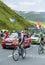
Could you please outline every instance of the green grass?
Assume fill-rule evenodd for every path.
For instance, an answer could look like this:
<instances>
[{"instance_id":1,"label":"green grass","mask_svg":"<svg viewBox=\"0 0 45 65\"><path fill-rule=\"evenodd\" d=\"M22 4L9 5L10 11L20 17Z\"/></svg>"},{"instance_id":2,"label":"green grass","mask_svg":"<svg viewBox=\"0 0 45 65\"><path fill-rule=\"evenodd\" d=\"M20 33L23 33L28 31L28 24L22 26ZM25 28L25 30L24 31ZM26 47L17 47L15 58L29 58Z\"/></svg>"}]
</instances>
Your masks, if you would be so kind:
<instances>
[{"instance_id":1,"label":"green grass","mask_svg":"<svg viewBox=\"0 0 45 65\"><path fill-rule=\"evenodd\" d=\"M0 37L0 44L2 40Z\"/></svg>"},{"instance_id":2,"label":"green grass","mask_svg":"<svg viewBox=\"0 0 45 65\"><path fill-rule=\"evenodd\" d=\"M42 24L45 29L45 22L42 23Z\"/></svg>"},{"instance_id":3,"label":"green grass","mask_svg":"<svg viewBox=\"0 0 45 65\"><path fill-rule=\"evenodd\" d=\"M25 28L30 26L31 24L31 23L27 21L29 20L26 20L14 11L6 5L1 1L0 2L0 29L8 29L9 31L16 30L23 30ZM9 18L15 18L17 20L14 22L10 22Z\"/></svg>"}]
</instances>

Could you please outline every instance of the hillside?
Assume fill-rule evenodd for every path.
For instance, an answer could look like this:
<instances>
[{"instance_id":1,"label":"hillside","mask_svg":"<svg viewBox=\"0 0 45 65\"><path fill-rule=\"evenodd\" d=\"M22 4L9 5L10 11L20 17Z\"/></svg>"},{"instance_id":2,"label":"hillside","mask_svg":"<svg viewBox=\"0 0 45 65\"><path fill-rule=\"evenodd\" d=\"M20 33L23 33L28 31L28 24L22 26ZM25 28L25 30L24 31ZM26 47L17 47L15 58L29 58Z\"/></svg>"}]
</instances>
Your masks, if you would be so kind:
<instances>
[{"instance_id":1,"label":"hillside","mask_svg":"<svg viewBox=\"0 0 45 65\"><path fill-rule=\"evenodd\" d=\"M1 1L0 2L0 29L9 29L10 31L15 30L21 30L25 28L25 27L29 27L31 24L29 22L19 15L17 13L11 9L5 4ZM14 18L15 20L13 23L12 21L11 23L10 18Z\"/></svg>"},{"instance_id":2,"label":"hillside","mask_svg":"<svg viewBox=\"0 0 45 65\"><path fill-rule=\"evenodd\" d=\"M26 18L26 19L35 21L40 20L41 22L45 22L45 12L36 12L32 11L32 12L21 11L17 11L20 15Z\"/></svg>"}]
</instances>

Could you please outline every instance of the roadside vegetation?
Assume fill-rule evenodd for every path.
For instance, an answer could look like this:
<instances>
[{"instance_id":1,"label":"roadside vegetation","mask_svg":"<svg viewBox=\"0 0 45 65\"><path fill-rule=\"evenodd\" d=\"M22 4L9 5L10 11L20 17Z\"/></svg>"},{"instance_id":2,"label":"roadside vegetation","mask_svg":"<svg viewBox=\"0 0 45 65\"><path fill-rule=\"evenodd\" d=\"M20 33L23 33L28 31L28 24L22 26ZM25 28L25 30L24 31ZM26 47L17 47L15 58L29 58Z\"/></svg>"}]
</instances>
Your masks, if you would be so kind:
<instances>
[{"instance_id":1,"label":"roadside vegetation","mask_svg":"<svg viewBox=\"0 0 45 65\"><path fill-rule=\"evenodd\" d=\"M0 37L0 44L2 40Z\"/></svg>"},{"instance_id":2,"label":"roadside vegetation","mask_svg":"<svg viewBox=\"0 0 45 65\"><path fill-rule=\"evenodd\" d=\"M11 9L1 1L0 2L0 30L3 29L8 29L9 31L16 30L23 30L23 29L32 25L29 21L28 23L28 20L25 19L18 14L14 11ZM12 21L11 23L10 18L14 18L15 20L13 23Z\"/></svg>"}]
</instances>

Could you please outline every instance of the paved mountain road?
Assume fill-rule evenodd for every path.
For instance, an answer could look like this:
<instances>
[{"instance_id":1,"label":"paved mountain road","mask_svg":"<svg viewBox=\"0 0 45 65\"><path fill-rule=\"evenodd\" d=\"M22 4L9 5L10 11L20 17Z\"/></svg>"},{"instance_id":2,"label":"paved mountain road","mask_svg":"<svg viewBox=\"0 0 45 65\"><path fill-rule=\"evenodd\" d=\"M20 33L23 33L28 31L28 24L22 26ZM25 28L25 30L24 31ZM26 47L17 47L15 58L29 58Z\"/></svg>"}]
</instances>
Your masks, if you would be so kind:
<instances>
[{"instance_id":1,"label":"paved mountain road","mask_svg":"<svg viewBox=\"0 0 45 65\"><path fill-rule=\"evenodd\" d=\"M0 65L45 65L45 53L41 55L38 54L38 45L31 45L31 47L26 50L27 54L26 52L26 59L23 60L21 57L18 61L15 62L12 57L12 51L14 50L8 49L2 49L1 44L0 46Z\"/></svg>"}]
</instances>

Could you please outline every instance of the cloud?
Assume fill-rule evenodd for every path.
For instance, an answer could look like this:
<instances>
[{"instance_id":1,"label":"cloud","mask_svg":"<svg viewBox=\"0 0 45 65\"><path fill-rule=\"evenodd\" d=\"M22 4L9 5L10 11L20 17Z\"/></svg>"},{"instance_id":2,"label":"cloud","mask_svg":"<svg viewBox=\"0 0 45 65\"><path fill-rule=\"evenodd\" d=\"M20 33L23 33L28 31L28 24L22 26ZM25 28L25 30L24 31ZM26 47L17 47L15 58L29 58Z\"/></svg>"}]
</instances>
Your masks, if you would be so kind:
<instances>
[{"instance_id":1,"label":"cloud","mask_svg":"<svg viewBox=\"0 0 45 65\"><path fill-rule=\"evenodd\" d=\"M39 3L43 2L41 1L43 0L34 0L34 2Z\"/></svg>"},{"instance_id":2,"label":"cloud","mask_svg":"<svg viewBox=\"0 0 45 65\"><path fill-rule=\"evenodd\" d=\"M33 2L18 2L16 5L16 2L12 2L14 3L10 2L12 3L7 2L7 5L13 9L15 10L29 10L30 8L30 7L35 5L37 3ZM29 9L28 9L28 8L29 8Z\"/></svg>"},{"instance_id":3,"label":"cloud","mask_svg":"<svg viewBox=\"0 0 45 65\"><path fill-rule=\"evenodd\" d=\"M13 5L9 4L8 6L12 8L13 9L17 8L17 5Z\"/></svg>"},{"instance_id":4,"label":"cloud","mask_svg":"<svg viewBox=\"0 0 45 65\"><path fill-rule=\"evenodd\" d=\"M19 10L23 11L21 10L26 11L44 11L45 9L45 0L8 0L10 1L6 0L2 0L3 2L13 9L16 10L21 11ZM43 5L42 6L42 4L43 4Z\"/></svg>"},{"instance_id":5,"label":"cloud","mask_svg":"<svg viewBox=\"0 0 45 65\"><path fill-rule=\"evenodd\" d=\"M37 10L35 11L37 12L45 12L45 10L41 9Z\"/></svg>"},{"instance_id":6,"label":"cloud","mask_svg":"<svg viewBox=\"0 0 45 65\"><path fill-rule=\"evenodd\" d=\"M35 5L35 2L19 2L18 4L21 6L31 6Z\"/></svg>"}]
</instances>

